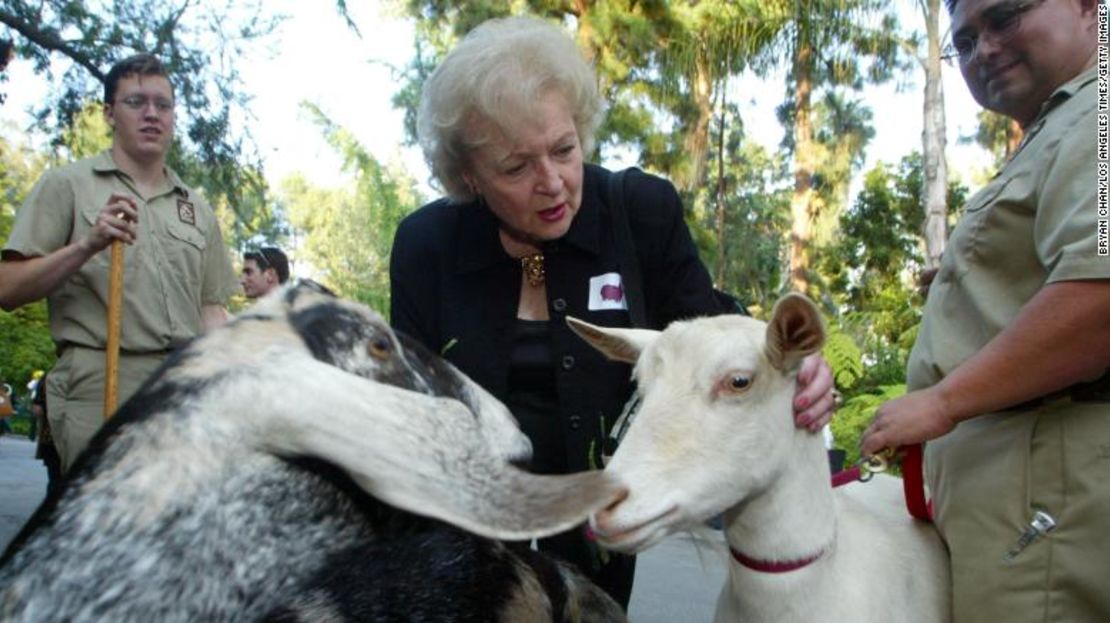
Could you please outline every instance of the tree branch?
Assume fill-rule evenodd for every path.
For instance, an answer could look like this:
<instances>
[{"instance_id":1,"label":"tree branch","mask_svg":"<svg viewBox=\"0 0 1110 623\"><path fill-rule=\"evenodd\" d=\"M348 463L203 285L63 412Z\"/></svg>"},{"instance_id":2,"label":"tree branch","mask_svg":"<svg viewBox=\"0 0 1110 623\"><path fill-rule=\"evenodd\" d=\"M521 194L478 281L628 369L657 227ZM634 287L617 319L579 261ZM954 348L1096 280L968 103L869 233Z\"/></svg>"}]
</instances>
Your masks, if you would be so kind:
<instances>
[{"instance_id":1,"label":"tree branch","mask_svg":"<svg viewBox=\"0 0 1110 623\"><path fill-rule=\"evenodd\" d=\"M103 83L106 76L87 54L69 44L54 31L49 29L40 29L8 11L0 9L0 22L13 29L33 43L46 50L59 52L87 70L93 76Z\"/></svg>"},{"instance_id":2,"label":"tree branch","mask_svg":"<svg viewBox=\"0 0 1110 623\"><path fill-rule=\"evenodd\" d=\"M157 28L158 34L157 42L154 47L154 53L160 57L163 48L167 41L171 40L175 29L178 23L189 7L190 1L186 0L175 14L173 14L161 25Z\"/></svg>"}]
</instances>

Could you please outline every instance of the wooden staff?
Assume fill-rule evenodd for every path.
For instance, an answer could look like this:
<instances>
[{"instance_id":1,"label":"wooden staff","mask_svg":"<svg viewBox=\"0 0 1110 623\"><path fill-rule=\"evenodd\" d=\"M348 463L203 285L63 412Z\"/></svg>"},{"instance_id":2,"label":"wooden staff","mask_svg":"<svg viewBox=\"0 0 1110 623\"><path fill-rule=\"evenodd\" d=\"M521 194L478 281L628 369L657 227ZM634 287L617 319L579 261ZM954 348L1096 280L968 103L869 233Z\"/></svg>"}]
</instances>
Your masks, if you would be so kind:
<instances>
[{"instance_id":1,"label":"wooden staff","mask_svg":"<svg viewBox=\"0 0 1110 623\"><path fill-rule=\"evenodd\" d=\"M111 244L109 293L107 312L107 334L103 418L107 421L116 410L118 398L118 376L122 304L124 257L123 243L117 238Z\"/></svg>"}]
</instances>

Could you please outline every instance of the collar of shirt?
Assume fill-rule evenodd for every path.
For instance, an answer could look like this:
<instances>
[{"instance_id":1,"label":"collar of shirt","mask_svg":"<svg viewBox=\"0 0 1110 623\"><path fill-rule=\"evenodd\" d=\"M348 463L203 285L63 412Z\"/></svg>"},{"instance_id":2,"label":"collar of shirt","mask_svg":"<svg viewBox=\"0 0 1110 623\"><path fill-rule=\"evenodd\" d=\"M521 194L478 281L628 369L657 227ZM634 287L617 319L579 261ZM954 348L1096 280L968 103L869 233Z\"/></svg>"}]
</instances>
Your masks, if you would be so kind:
<instances>
[{"instance_id":1,"label":"collar of shirt","mask_svg":"<svg viewBox=\"0 0 1110 623\"><path fill-rule=\"evenodd\" d=\"M1019 146L1010 157L1011 162L1039 132L1044 127L1047 116L1065 102L1072 98L1077 92L1095 80L1097 66L1092 66L1079 74L1074 78L1056 89L1044 103L1033 122L1025 129ZM999 176L1005 168L1004 166L994 177Z\"/></svg>"},{"instance_id":2,"label":"collar of shirt","mask_svg":"<svg viewBox=\"0 0 1110 623\"><path fill-rule=\"evenodd\" d=\"M109 149L101 152L93 157L92 170L98 174L117 174L130 177L118 167L111 155L111 150ZM165 170L169 187L183 199L189 199L189 189L173 169L166 167Z\"/></svg>"}]
</instances>

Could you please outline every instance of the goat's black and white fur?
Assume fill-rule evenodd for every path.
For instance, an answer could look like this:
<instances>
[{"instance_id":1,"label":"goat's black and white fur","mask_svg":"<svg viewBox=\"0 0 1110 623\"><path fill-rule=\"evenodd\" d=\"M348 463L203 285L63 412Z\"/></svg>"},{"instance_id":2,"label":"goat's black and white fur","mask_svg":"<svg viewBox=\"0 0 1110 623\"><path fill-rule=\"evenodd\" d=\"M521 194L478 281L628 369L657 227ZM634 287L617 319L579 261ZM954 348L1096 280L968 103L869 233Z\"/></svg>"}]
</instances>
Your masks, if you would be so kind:
<instances>
[{"instance_id":1,"label":"goat's black and white fur","mask_svg":"<svg viewBox=\"0 0 1110 623\"><path fill-rule=\"evenodd\" d=\"M376 313L301 284L272 295L225 326L195 341L172 358L99 432L57 495L45 501L0 559L0 621L71 620L244 621L248 620L591 621L621 620L620 610L597 589L565 567L528 552L519 553L490 538L528 538L567 529L612 500L615 488L599 472L558 478L532 476L509 465L528 456L531 448L504 407L454 368L395 335Z\"/></svg>"}]
</instances>

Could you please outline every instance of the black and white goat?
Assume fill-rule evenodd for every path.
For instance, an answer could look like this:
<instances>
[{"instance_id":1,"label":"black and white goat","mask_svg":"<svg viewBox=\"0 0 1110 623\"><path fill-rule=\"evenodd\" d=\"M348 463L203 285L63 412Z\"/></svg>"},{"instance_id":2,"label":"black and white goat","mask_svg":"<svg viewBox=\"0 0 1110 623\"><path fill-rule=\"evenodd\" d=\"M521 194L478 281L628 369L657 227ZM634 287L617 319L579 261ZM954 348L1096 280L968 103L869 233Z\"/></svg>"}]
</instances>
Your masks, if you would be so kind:
<instances>
[{"instance_id":1,"label":"black and white goat","mask_svg":"<svg viewBox=\"0 0 1110 623\"><path fill-rule=\"evenodd\" d=\"M504 406L453 367L394 334L379 316L364 306L336 299L306 284L271 295L221 329L199 338L175 356L102 428L57 494L45 501L0 559L0 621L244 621L248 620L491 621L611 621L625 618L614 602L570 569L533 553L510 549L494 539L527 539L568 529L611 501L619 492L601 472L558 477L533 476L510 464L528 458L531 447Z\"/></svg>"}]
</instances>

